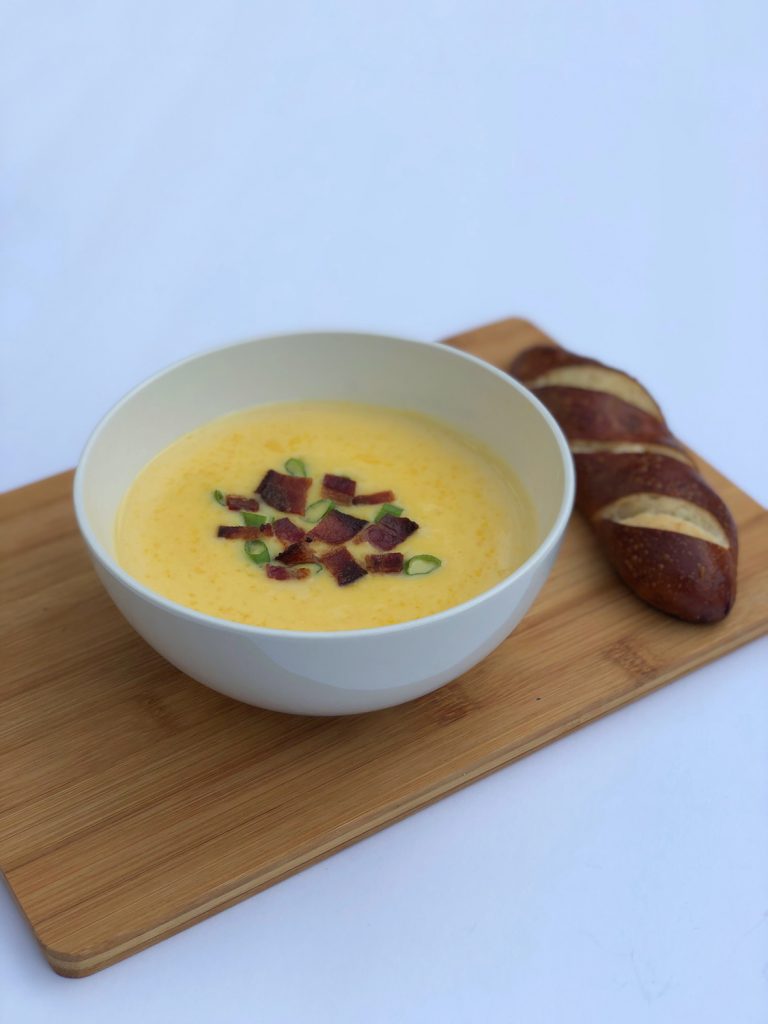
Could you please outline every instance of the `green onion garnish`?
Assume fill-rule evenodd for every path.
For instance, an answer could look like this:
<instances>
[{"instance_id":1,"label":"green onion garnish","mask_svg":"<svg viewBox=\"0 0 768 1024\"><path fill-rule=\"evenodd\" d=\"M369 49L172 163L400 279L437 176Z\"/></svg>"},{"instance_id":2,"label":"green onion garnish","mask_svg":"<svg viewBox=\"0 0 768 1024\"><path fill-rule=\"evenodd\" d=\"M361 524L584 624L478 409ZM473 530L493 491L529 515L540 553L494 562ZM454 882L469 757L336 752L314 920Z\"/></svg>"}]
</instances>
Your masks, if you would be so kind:
<instances>
[{"instance_id":1,"label":"green onion garnish","mask_svg":"<svg viewBox=\"0 0 768 1024\"><path fill-rule=\"evenodd\" d=\"M329 499L321 499L314 502L307 507L304 518L311 523L317 523L329 512L336 507L334 502Z\"/></svg>"},{"instance_id":2,"label":"green onion garnish","mask_svg":"<svg viewBox=\"0 0 768 1024\"><path fill-rule=\"evenodd\" d=\"M306 569L316 575L323 571L323 566L318 563L314 562L312 563L298 563L289 567L292 569Z\"/></svg>"},{"instance_id":3,"label":"green onion garnish","mask_svg":"<svg viewBox=\"0 0 768 1024\"><path fill-rule=\"evenodd\" d=\"M412 576L430 574L442 565L442 560L430 554L415 555L406 561L404 567L404 574Z\"/></svg>"},{"instance_id":4,"label":"green onion garnish","mask_svg":"<svg viewBox=\"0 0 768 1024\"><path fill-rule=\"evenodd\" d=\"M212 492L212 495L215 501L222 506L226 506L226 500L224 495L222 491L217 489Z\"/></svg>"},{"instance_id":5,"label":"green onion garnish","mask_svg":"<svg viewBox=\"0 0 768 1024\"><path fill-rule=\"evenodd\" d=\"M375 518L374 522L377 522L384 516L389 514L398 518L404 510L403 508L392 504L385 503L381 507Z\"/></svg>"},{"instance_id":6,"label":"green onion garnish","mask_svg":"<svg viewBox=\"0 0 768 1024\"><path fill-rule=\"evenodd\" d=\"M285 462L284 467L287 473L293 476L306 477L307 475L306 467L303 461L294 457L289 459Z\"/></svg>"},{"instance_id":7,"label":"green onion garnish","mask_svg":"<svg viewBox=\"0 0 768 1024\"><path fill-rule=\"evenodd\" d=\"M241 514L245 525L259 527L265 524L267 520L266 516L256 513L246 511L242 511Z\"/></svg>"},{"instance_id":8,"label":"green onion garnish","mask_svg":"<svg viewBox=\"0 0 768 1024\"><path fill-rule=\"evenodd\" d=\"M271 559L269 550L264 542L260 540L249 540L244 543L244 547L247 557L257 565L264 565L269 563Z\"/></svg>"}]
</instances>

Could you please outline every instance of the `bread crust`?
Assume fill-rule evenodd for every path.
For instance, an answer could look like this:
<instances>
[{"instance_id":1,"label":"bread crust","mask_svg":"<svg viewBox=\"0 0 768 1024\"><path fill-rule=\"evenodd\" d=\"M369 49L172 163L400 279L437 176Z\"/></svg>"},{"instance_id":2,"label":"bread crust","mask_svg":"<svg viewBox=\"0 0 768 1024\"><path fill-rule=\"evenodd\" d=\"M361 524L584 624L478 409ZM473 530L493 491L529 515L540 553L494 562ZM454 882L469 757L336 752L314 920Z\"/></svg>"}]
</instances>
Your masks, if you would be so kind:
<instances>
[{"instance_id":1,"label":"bread crust","mask_svg":"<svg viewBox=\"0 0 768 1024\"><path fill-rule=\"evenodd\" d=\"M550 345L538 345L526 349L518 355L511 365L510 370L511 374L524 383L534 379L551 370L565 366L584 365L603 367L604 365L596 360L574 354L558 346Z\"/></svg>"},{"instance_id":2,"label":"bread crust","mask_svg":"<svg viewBox=\"0 0 768 1024\"><path fill-rule=\"evenodd\" d=\"M577 442L574 457L577 479L576 505L593 529L616 572L637 596L659 610L689 622L712 623L725 617L734 603L736 591L738 544L737 528L725 503L701 477L683 445L672 435L660 410L657 416L610 392L561 385L535 386L535 382L550 371L569 366L595 366L614 373L623 372L549 344L524 350L511 364L510 373L528 385L559 423L569 442ZM641 451L584 451L584 442L641 446ZM658 408L650 395L648 408ZM622 375L641 387L632 377Z\"/></svg>"},{"instance_id":3,"label":"bread crust","mask_svg":"<svg viewBox=\"0 0 768 1024\"><path fill-rule=\"evenodd\" d=\"M510 372L531 388L550 386L571 386L575 389L594 391L624 399L628 403L645 410L651 416L664 423L664 416L657 402L640 381L625 372L593 359L575 354L555 346L536 346L521 353L513 362Z\"/></svg>"},{"instance_id":4,"label":"bread crust","mask_svg":"<svg viewBox=\"0 0 768 1024\"><path fill-rule=\"evenodd\" d=\"M663 421L613 395L583 389L558 385L532 388L534 392L557 420L569 440L638 441L681 447Z\"/></svg>"},{"instance_id":5,"label":"bread crust","mask_svg":"<svg viewBox=\"0 0 768 1024\"><path fill-rule=\"evenodd\" d=\"M650 453L632 454L591 453L574 455L577 474L577 507L590 519L599 514L601 509L617 499L633 493L657 493L687 501L704 509L717 519L727 536L731 547L735 549L737 545L737 532L731 513L719 495L709 487L694 467L664 456Z\"/></svg>"},{"instance_id":6,"label":"bread crust","mask_svg":"<svg viewBox=\"0 0 768 1024\"><path fill-rule=\"evenodd\" d=\"M663 530L638 529L603 519L592 522L593 528L615 570L631 590L644 601L663 612L693 623L712 623L723 619L731 609L735 596L732 554L730 550L702 540Z\"/></svg>"}]
</instances>

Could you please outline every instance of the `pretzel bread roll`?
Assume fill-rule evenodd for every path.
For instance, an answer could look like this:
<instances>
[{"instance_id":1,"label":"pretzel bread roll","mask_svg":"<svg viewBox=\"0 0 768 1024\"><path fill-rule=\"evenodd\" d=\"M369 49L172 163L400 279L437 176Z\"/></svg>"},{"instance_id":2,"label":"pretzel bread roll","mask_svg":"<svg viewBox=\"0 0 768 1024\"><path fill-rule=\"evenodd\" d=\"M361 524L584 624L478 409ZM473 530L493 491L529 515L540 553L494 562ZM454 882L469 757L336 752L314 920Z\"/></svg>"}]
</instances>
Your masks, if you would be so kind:
<instances>
[{"instance_id":1,"label":"pretzel bread roll","mask_svg":"<svg viewBox=\"0 0 768 1024\"><path fill-rule=\"evenodd\" d=\"M532 390L558 421L569 442L577 473L576 505L592 527L617 573L636 595L659 610L690 622L717 622L727 615L735 599L738 544L736 528L727 506L699 474L689 454L670 431L656 401L638 381L623 372L555 346L543 345L527 349L513 361L509 372Z\"/></svg>"}]
</instances>

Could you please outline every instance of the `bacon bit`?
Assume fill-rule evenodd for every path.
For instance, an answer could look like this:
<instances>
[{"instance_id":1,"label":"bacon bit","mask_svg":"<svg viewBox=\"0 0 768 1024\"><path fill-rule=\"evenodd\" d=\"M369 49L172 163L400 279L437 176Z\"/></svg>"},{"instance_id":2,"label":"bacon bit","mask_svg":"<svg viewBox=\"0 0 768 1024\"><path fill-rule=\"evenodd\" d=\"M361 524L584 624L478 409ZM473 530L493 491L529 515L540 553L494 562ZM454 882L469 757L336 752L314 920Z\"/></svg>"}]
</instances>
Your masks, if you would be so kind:
<instances>
[{"instance_id":1,"label":"bacon bit","mask_svg":"<svg viewBox=\"0 0 768 1024\"><path fill-rule=\"evenodd\" d=\"M258 528L263 536L272 537L274 534L273 523L264 523Z\"/></svg>"},{"instance_id":2,"label":"bacon bit","mask_svg":"<svg viewBox=\"0 0 768 1024\"><path fill-rule=\"evenodd\" d=\"M280 518L274 522L273 527L274 534L280 542L287 546L295 544L303 540L306 532L287 518Z\"/></svg>"},{"instance_id":3,"label":"bacon bit","mask_svg":"<svg viewBox=\"0 0 768 1024\"><path fill-rule=\"evenodd\" d=\"M356 495L351 502L355 505L370 505L390 503L394 501L396 497L392 490L387 490L365 495Z\"/></svg>"},{"instance_id":4,"label":"bacon bit","mask_svg":"<svg viewBox=\"0 0 768 1024\"><path fill-rule=\"evenodd\" d=\"M399 545L418 529L418 523L405 517L386 514L376 523L371 523L359 538L358 542L366 541L383 551L389 551Z\"/></svg>"},{"instance_id":5,"label":"bacon bit","mask_svg":"<svg viewBox=\"0 0 768 1024\"><path fill-rule=\"evenodd\" d=\"M347 585L366 575L367 571L357 563L346 547L339 547L325 555L321 556L319 560L326 570L334 576L338 585L343 586Z\"/></svg>"},{"instance_id":6,"label":"bacon bit","mask_svg":"<svg viewBox=\"0 0 768 1024\"><path fill-rule=\"evenodd\" d=\"M383 554L370 554L366 556L365 564L366 568L369 573L398 573L402 572L404 564L404 557L402 553L398 552L391 552Z\"/></svg>"},{"instance_id":7,"label":"bacon bit","mask_svg":"<svg viewBox=\"0 0 768 1024\"><path fill-rule=\"evenodd\" d=\"M321 492L322 497L330 499L339 504L343 504L348 505L353 503L356 489L356 482L348 477L331 474L325 474L323 478Z\"/></svg>"},{"instance_id":8,"label":"bacon bit","mask_svg":"<svg viewBox=\"0 0 768 1024\"><path fill-rule=\"evenodd\" d=\"M265 475L256 490L267 504L280 511L300 515L304 515L306 508L307 495L313 479L309 477L298 477L279 473L270 469Z\"/></svg>"},{"instance_id":9,"label":"bacon bit","mask_svg":"<svg viewBox=\"0 0 768 1024\"><path fill-rule=\"evenodd\" d=\"M266 576L271 579L282 581L301 579L306 578L312 574L310 569L302 567L291 569L273 564L266 565Z\"/></svg>"},{"instance_id":10,"label":"bacon bit","mask_svg":"<svg viewBox=\"0 0 768 1024\"><path fill-rule=\"evenodd\" d=\"M290 565L305 564L317 561L317 559L309 544L302 542L297 542L290 545L275 559L285 565Z\"/></svg>"},{"instance_id":11,"label":"bacon bit","mask_svg":"<svg viewBox=\"0 0 768 1024\"><path fill-rule=\"evenodd\" d=\"M217 532L218 538L244 540L253 540L260 539L262 535L263 527L253 526L219 526Z\"/></svg>"},{"instance_id":12,"label":"bacon bit","mask_svg":"<svg viewBox=\"0 0 768 1024\"><path fill-rule=\"evenodd\" d=\"M225 500L226 506L229 510L236 511L250 511L257 512L260 506L258 499L232 494L227 494Z\"/></svg>"},{"instance_id":13,"label":"bacon bit","mask_svg":"<svg viewBox=\"0 0 768 1024\"><path fill-rule=\"evenodd\" d=\"M281 565L273 565L271 564L266 567L267 580L295 580L293 572Z\"/></svg>"},{"instance_id":14,"label":"bacon bit","mask_svg":"<svg viewBox=\"0 0 768 1024\"><path fill-rule=\"evenodd\" d=\"M361 519L339 511L333 508L313 528L307 536L310 541L317 539L330 544L342 544L349 540L370 524L367 520Z\"/></svg>"}]
</instances>

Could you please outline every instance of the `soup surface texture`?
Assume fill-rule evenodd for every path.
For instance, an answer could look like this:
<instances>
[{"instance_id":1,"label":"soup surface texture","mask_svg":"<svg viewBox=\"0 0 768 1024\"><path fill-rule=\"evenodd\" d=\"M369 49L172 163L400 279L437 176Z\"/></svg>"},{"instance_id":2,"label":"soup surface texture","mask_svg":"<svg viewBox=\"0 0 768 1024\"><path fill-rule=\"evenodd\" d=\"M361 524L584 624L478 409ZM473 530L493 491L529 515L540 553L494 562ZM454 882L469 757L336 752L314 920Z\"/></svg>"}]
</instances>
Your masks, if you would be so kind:
<instances>
[{"instance_id":1,"label":"soup surface texture","mask_svg":"<svg viewBox=\"0 0 768 1024\"><path fill-rule=\"evenodd\" d=\"M212 616L263 627L312 631L331 631L382 626L420 618L459 604L496 585L526 560L539 540L532 505L513 473L486 448L437 421L416 413L354 403L310 401L259 406L212 421L177 440L153 459L136 478L122 503L116 526L116 555L123 568L135 579L166 598ZM261 515L284 517L253 493L269 468L284 474L286 460L301 459L313 480L307 502L320 500L323 474L336 474L356 480L358 496L391 489L403 515L418 523L418 529L395 548L406 560L424 553L442 562L427 575L370 574L342 587L327 570L303 579L274 580L247 556L244 541L218 538L217 527L243 525L243 513L220 506L212 492L257 497ZM338 506L346 514L374 521L381 505ZM377 548L353 539L346 548L361 565ZM273 559L283 550L276 537L263 538ZM308 531L313 527L298 515L287 517ZM315 541L313 552L324 548Z\"/></svg>"}]
</instances>

